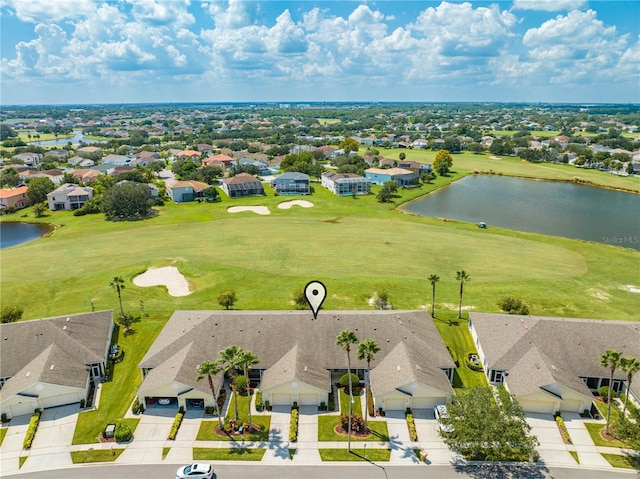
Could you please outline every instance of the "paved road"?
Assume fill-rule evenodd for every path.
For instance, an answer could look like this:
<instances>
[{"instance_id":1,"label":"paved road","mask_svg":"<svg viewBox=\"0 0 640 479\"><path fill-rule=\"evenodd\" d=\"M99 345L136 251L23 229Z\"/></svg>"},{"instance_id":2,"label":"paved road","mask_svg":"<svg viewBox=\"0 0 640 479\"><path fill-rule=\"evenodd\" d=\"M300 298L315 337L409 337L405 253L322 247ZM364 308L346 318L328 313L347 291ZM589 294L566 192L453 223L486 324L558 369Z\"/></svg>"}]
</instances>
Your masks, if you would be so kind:
<instances>
[{"instance_id":1,"label":"paved road","mask_svg":"<svg viewBox=\"0 0 640 479\"><path fill-rule=\"evenodd\" d=\"M215 465L216 479L224 479L246 477L254 479L335 479L339 477L348 477L354 479L517 479L630 479L638 477L638 471L589 470L582 468L548 468L537 465L491 465L449 466L422 465L392 466L342 464L317 466L304 466L248 465L244 463ZM3 475L3 479L13 478L54 479L101 479L124 478L148 479L173 478L179 464L123 465L77 466L73 468Z\"/></svg>"}]
</instances>

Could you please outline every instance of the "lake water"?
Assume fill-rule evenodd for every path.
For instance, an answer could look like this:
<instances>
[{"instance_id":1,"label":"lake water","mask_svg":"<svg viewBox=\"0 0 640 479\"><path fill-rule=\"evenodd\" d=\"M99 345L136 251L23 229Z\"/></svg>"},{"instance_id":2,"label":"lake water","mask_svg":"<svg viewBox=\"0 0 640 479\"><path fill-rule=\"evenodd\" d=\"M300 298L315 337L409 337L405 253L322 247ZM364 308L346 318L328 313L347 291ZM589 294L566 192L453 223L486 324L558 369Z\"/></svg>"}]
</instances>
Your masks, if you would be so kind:
<instances>
[{"instance_id":1,"label":"lake water","mask_svg":"<svg viewBox=\"0 0 640 479\"><path fill-rule=\"evenodd\" d=\"M31 145L42 146L63 146L67 145L69 141L74 145L78 145L82 141L88 144L94 143L98 142L95 140L87 139L81 130L73 130L74 136L69 138L61 138L52 140L40 141L31 141L27 143Z\"/></svg>"},{"instance_id":2,"label":"lake water","mask_svg":"<svg viewBox=\"0 0 640 479\"><path fill-rule=\"evenodd\" d=\"M616 245L640 250L640 195L569 183L539 181L488 175L471 175L455 182L450 186L402 206L402 210L424 216L447 218L476 223L485 222L490 229L493 225L510 229L585 240Z\"/></svg>"},{"instance_id":3,"label":"lake water","mask_svg":"<svg viewBox=\"0 0 640 479\"><path fill-rule=\"evenodd\" d=\"M0 223L0 249L23 244L40 238L50 230L50 226L39 224L17 223Z\"/></svg>"}]
</instances>

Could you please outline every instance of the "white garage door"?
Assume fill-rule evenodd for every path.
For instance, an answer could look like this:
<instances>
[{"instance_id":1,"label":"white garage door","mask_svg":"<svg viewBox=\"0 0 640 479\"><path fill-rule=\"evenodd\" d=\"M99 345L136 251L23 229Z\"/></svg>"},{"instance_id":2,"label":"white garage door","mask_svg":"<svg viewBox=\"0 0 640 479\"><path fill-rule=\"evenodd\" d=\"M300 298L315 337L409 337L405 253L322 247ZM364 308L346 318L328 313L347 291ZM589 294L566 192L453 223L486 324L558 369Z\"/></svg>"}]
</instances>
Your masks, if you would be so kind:
<instances>
[{"instance_id":1,"label":"white garage door","mask_svg":"<svg viewBox=\"0 0 640 479\"><path fill-rule=\"evenodd\" d=\"M318 394L312 393L306 393L304 394L300 394L299 397L299 405L304 406L317 406L318 404Z\"/></svg>"},{"instance_id":2,"label":"white garage door","mask_svg":"<svg viewBox=\"0 0 640 479\"><path fill-rule=\"evenodd\" d=\"M566 400L561 402L561 406L560 407L561 411L573 412L576 413L581 412L580 409L581 401L579 400Z\"/></svg>"},{"instance_id":3,"label":"white garage door","mask_svg":"<svg viewBox=\"0 0 640 479\"><path fill-rule=\"evenodd\" d=\"M77 393L68 393L70 394L41 398L41 403L43 408L47 408L52 407L75 403L80 401L79 394Z\"/></svg>"},{"instance_id":4,"label":"white garage door","mask_svg":"<svg viewBox=\"0 0 640 479\"><path fill-rule=\"evenodd\" d=\"M280 393L278 394L273 394L272 397L272 405L275 406L283 406L290 405L292 404L291 399L291 395L286 393Z\"/></svg>"},{"instance_id":5,"label":"white garage door","mask_svg":"<svg viewBox=\"0 0 640 479\"><path fill-rule=\"evenodd\" d=\"M389 411L390 410L404 410L405 408L405 401L406 400L402 399L387 398L386 400L385 398L385 410Z\"/></svg>"},{"instance_id":6,"label":"white garage door","mask_svg":"<svg viewBox=\"0 0 640 479\"><path fill-rule=\"evenodd\" d=\"M26 400L20 403L10 406L11 416L12 417L29 414L30 415L34 413L34 411L38 406L36 401Z\"/></svg>"},{"instance_id":7,"label":"white garage door","mask_svg":"<svg viewBox=\"0 0 640 479\"><path fill-rule=\"evenodd\" d=\"M520 400L518 401L522 408L526 412L541 413L545 413L552 414L554 411L554 403L552 402L537 401L531 400Z\"/></svg>"},{"instance_id":8,"label":"white garage door","mask_svg":"<svg viewBox=\"0 0 640 479\"><path fill-rule=\"evenodd\" d=\"M444 397L413 397L411 403L413 409L432 409L438 404L446 404L448 398Z\"/></svg>"}]
</instances>

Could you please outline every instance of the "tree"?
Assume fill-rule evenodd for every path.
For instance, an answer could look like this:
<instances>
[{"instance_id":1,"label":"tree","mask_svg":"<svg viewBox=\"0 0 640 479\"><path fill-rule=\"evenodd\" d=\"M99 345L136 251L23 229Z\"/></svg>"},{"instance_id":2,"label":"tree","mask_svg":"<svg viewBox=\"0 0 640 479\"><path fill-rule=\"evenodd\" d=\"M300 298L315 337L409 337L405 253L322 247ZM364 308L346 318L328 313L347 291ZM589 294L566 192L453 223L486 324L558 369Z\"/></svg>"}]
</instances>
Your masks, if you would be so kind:
<instances>
[{"instance_id":1,"label":"tree","mask_svg":"<svg viewBox=\"0 0 640 479\"><path fill-rule=\"evenodd\" d=\"M223 350L219 351L219 358L217 362L222 368L230 377L230 385L234 399L235 419L237 422L239 415L236 390L235 389L235 380L237 376L237 369L240 365L241 356L243 349L236 345L231 345Z\"/></svg>"},{"instance_id":2,"label":"tree","mask_svg":"<svg viewBox=\"0 0 640 479\"><path fill-rule=\"evenodd\" d=\"M117 322L126 329L124 329L125 335L131 331L132 331L132 324L139 321L139 317L135 317L129 313L121 313L118 317Z\"/></svg>"},{"instance_id":3,"label":"tree","mask_svg":"<svg viewBox=\"0 0 640 479\"><path fill-rule=\"evenodd\" d=\"M379 292L374 292L373 297L373 305L376 310L382 310L393 309L393 305L389 302L389 296L387 292L383 290Z\"/></svg>"},{"instance_id":4,"label":"tree","mask_svg":"<svg viewBox=\"0 0 640 479\"><path fill-rule=\"evenodd\" d=\"M121 316L124 316L124 312L122 302L121 296L121 292L125 287L123 278L119 276L115 276L109 283L109 286L116 290L118 297L120 308L120 312Z\"/></svg>"},{"instance_id":5,"label":"tree","mask_svg":"<svg viewBox=\"0 0 640 479\"><path fill-rule=\"evenodd\" d=\"M347 155L351 152L358 152L359 148L359 143L351 137L347 137L339 143L339 148L344 150Z\"/></svg>"},{"instance_id":6,"label":"tree","mask_svg":"<svg viewBox=\"0 0 640 479\"><path fill-rule=\"evenodd\" d=\"M616 370L621 364L621 353L614 349L607 349L600 357L600 364L604 367L609 368L610 372L608 394L607 417L606 419L605 434L609 434L609 428L611 404L613 380L613 376Z\"/></svg>"},{"instance_id":7,"label":"tree","mask_svg":"<svg viewBox=\"0 0 640 479\"><path fill-rule=\"evenodd\" d=\"M27 190L27 194L32 204L42 203L47 200L47 194L51 192L55 189L55 184L48 178L40 177L38 178L34 178L29 182Z\"/></svg>"},{"instance_id":8,"label":"tree","mask_svg":"<svg viewBox=\"0 0 640 479\"><path fill-rule=\"evenodd\" d=\"M16 305L10 306L3 306L0 313L1 323L8 323L15 322L21 319L23 312L23 308Z\"/></svg>"},{"instance_id":9,"label":"tree","mask_svg":"<svg viewBox=\"0 0 640 479\"><path fill-rule=\"evenodd\" d=\"M358 360L366 359L367 365L367 371L366 392L365 405L366 405L364 417L365 421L365 431L367 428L367 421L369 410L370 381L370 365L371 361L375 360L375 354L379 352L380 348L374 340L370 339L366 339L358 345Z\"/></svg>"},{"instance_id":10,"label":"tree","mask_svg":"<svg viewBox=\"0 0 640 479\"><path fill-rule=\"evenodd\" d=\"M463 270L456 272L456 280L460 282L459 295L459 304L458 319L461 319L462 303L463 294L463 290L465 282L469 282L471 279L469 275Z\"/></svg>"},{"instance_id":11,"label":"tree","mask_svg":"<svg viewBox=\"0 0 640 479\"><path fill-rule=\"evenodd\" d=\"M218 299L218 304L222 305L227 310L231 309L237 301L237 297L235 291L231 290L225 290L219 294Z\"/></svg>"},{"instance_id":12,"label":"tree","mask_svg":"<svg viewBox=\"0 0 640 479\"><path fill-rule=\"evenodd\" d=\"M145 218L149 216L153 202L149 193L148 186L145 184L133 182L125 182L127 183L117 184L104 193L102 204L102 208L106 218L109 220L121 220Z\"/></svg>"},{"instance_id":13,"label":"tree","mask_svg":"<svg viewBox=\"0 0 640 479\"><path fill-rule=\"evenodd\" d=\"M404 161L406 158L406 153L404 152L400 152L399 155L399 160Z\"/></svg>"},{"instance_id":14,"label":"tree","mask_svg":"<svg viewBox=\"0 0 640 479\"><path fill-rule=\"evenodd\" d=\"M249 378L248 373L252 366L259 363L258 357L251 351L242 349L239 354L239 363L242 367L244 372L244 376L248 379ZM252 429L251 402L251 396L252 398L250 387L248 387L247 390L248 413L249 425L249 431L253 430Z\"/></svg>"},{"instance_id":15,"label":"tree","mask_svg":"<svg viewBox=\"0 0 640 479\"><path fill-rule=\"evenodd\" d=\"M640 362L637 358L633 357L623 357L620 361L620 370L627 372L627 378L626 391L623 411L622 418L624 419L626 414L628 397L630 393L630 389L632 380L634 374L640 371Z\"/></svg>"},{"instance_id":16,"label":"tree","mask_svg":"<svg viewBox=\"0 0 640 479\"><path fill-rule=\"evenodd\" d=\"M506 461L511 460L521 461L529 459L533 454L538 440L529 434L531 429L521 408L501 385L498 393L500 397L495 398L490 388L479 387L457 393L447 405L448 417L441 417L437 420L444 426L439 429L439 433L445 443L454 451L461 454L468 460Z\"/></svg>"},{"instance_id":17,"label":"tree","mask_svg":"<svg viewBox=\"0 0 640 479\"><path fill-rule=\"evenodd\" d=\"M527 303L519 298L511 295L507 295L500 300L497 304L501 310L509 314L528 315L529 311Z\"/></svg>"},{"instance_id":18,"label":"tree","mask_svg":"<svg viewBox=\"0 0 640 479\"><path fill-rule=\"evenodd\" d=\"M219 374L223 369L218 362L204 361L197 370L198 374L196 378L197 382L201 380L206 376L208 380L209 385L214 401L215 405L214 406L218 417L220 430L223 430L223 425L219 406L218 405L216 397L216 393L213 381L213 377Z\"/></svg>"},{"instance_id":19,"label":"tree","mask_svg":"<svg viewBox=\"0 0 640 479\"><path fill-rule=\"evenodd\" d=\"M392 192L385 186L382 187L382 188L376 196L376 198L379 202L384 203L391 201L392 196Z\"/></svg>"},{"instance_id":20,"label":"tree","mask_svg":"<svg viewBox=\"0 0 640 479\"><path fill-rule=\"evenodd\" d=\"M33 206L33 211L36 218L39 218L43 216L45 211L46 211L47 207L45 203L38 203Z\"/></svg>"},{"instance_id":21,"label":"tree","mask_svg":"<svg viewBox=\"0 0 640 479\"><path fill-rule=\"evenodd\" d=\"M0 172L0 186L5 187L11 187L9 188L15 187L20 184L21 180L19 176L19 172L13 167L8 168L4 169Z\"/></svg>"},{"instance_id":22,"label":"tree","mask_svg":"<svg viewBox=\"0 0 640 479\"><path fill-rule=\"evenodd\" d=\"M298 289L293 292L293 302L295 309L300 310L304 310L308 308L308 304L306 298L305 293L303 289Z\"/></svg>"},{"instance_id":23,"label":"tree","mask_svg":"<svg viewBox=\"0 0 640 479\"><path fill-rule=\"evenodd\" d=\"M432 286L432 310L431 314L432 318L435 318L435 306L436 288L436 284L440 279L438 275L435 274L431 274L428 279L430 283Z\"/></svg>"},{"instance_id":24,"label":"tree","mask_svg":"<svg viewBox=\"0 0 640 479\"><path fill-rule=\"evenodd\" d=\"M203 190L203 194L207 200L207 201L216 202L220 200L219 194L217 188L211 186Z\"/></svg>"},{"instance_id":25,"label":"tree","mask_svg":"<svg viewBox=\"0 0 640 479\"><path fill-rule=\"evenodd\" d=\"M450 170L453 164L453 159L448 150L439 150L435 157L433 164L433 169L437 171L440 176L445 176Z\"/></svg>"},{"instance_id":26,"label":"tree","mask_svg":"<svg viewBox=\"0 0 640 479\"><path fill-rule=\"evenodd\" d=\"M430 172L426 173L423 173L420 177L420 181L423 183L430 183L434 178L435 180L435 175L432 173L428 173Z\"/></svg>"},{"instance_id":27,"label":"tree","mask_svg":"<svg viewBox=\"0 0 640 479\"><path fill-rule=\"evenodd\" d=\"M336 337L336 345L341 347L345 350L347 354L349 381L349 405L348 438L348 450L351 451L351 421L353 405L352 381L351 378L350 357L351 345L359 342L354 332L347 329L345 329Z\"/></svg>"}]
</instances>

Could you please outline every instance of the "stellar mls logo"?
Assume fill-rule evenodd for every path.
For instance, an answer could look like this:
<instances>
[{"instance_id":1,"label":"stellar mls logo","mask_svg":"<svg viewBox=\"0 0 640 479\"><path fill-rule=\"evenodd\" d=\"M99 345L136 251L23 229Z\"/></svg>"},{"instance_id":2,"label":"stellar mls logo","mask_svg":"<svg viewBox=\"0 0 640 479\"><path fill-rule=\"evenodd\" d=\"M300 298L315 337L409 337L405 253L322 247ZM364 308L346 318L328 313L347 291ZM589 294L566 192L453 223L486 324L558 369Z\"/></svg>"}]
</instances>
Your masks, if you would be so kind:
<instances>
[{"instance_id":1,"label":"stellar mls logo","mask_svg":"<svg viewBox=\"0 0 640 479\"><path fill-rule=\"evenodd\" d=\"M602 239L603 243L608 244L622 245L625 244L640 244L640 236L604 236Z\"/></svg>"}]
</instances>

